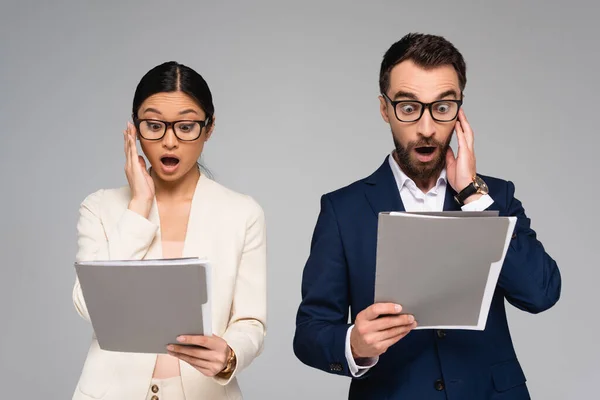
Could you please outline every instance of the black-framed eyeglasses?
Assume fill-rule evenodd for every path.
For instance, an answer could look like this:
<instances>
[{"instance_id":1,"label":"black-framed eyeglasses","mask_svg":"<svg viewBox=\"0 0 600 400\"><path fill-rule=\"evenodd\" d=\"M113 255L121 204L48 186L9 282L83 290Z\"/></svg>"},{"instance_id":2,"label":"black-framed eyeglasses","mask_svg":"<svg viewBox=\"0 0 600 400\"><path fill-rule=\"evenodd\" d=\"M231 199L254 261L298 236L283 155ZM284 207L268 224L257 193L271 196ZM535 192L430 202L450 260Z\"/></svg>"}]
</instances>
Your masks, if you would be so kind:
<instances>
[{"instance_id":1,"label":"black-framed eyeglasses","mask_svg":"<svg viewBox=\"0 0 600 400\"><path fill-rule=\"evenodd\" d=\"M133 120L138 132L143 139L153 141L161 140L165 135L168 128L172 128L175 135L180 141L192 141L196 140L200 137L202 130L207 124L207 120L189 120L165 121L154 119L139 119L134 117Z\"/></svg>"},{"instance_id":2,"label":"black-framed eyeglasses","mask_svg":"<svg viewBox=\"0 0 600 400\"><path fill-rule=\"evenodd\" d=\"M425 103L415 100L405 100L395 101L390 99L384 92L383 96L389 101L393 108L397 119L402 122L414 122L419 120L422 116L425 110L428 109L432 118L436 121L441 122L451 122L456 118L463 101L462 99L458 100L440 100L429 103Z\"/></svg>"}]
</instances>

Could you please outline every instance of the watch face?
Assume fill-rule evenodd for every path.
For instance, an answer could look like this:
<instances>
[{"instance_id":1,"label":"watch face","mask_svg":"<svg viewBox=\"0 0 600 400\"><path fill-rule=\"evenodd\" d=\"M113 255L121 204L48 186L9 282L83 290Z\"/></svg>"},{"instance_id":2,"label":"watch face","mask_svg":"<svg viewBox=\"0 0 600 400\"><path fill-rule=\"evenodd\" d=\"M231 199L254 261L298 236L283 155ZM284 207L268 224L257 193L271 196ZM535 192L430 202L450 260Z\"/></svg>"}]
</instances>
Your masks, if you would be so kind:
<instances>
[{"instance_id":1,"label":"watch face","mask_svg":"<svg viewBox=\"0 0 600 400\"><path fill-rule=\"evenodd\" d=\"M489 190L487 184L478 176L476 176L475 179L475 183L478 189L478 193L484 194L484 195L489 193Z\"/></svg>"}]
</instances>

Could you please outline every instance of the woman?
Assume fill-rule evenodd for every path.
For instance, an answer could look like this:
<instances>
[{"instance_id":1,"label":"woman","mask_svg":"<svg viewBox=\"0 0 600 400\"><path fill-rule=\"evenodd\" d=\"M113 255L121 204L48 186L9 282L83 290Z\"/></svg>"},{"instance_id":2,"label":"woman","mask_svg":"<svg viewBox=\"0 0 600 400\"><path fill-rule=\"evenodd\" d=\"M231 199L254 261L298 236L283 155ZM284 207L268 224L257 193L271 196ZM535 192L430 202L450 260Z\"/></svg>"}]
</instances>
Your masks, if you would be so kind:
<instances>
[{"instance_id":1,"label":"woman","mask_svg":"<svg viewBox=\"0 0 600 400\"><path fill-rule=\"evenodd\" d=\"M261 208L252 198L229 190L203 175L197 162L215 126L214 108L211 93L204 79L192 69L174 62L167 62L149 71L138 84L133 101L133 124L129 123L124 133L125 171L129 186L117 189L100 190L86 197L80 208L77 261L119 259L145 259L191 257L207 257L213 265L212 302L213 336L185 336L177 339L183 344L197 344L203 349L180 345L169 346L167 355L110 352L101 350L94 335L73 399L190 400L238 399L242 397L235 377L261 353L266 329L266 240L264 214ZM73 293L75 307L82 317L90 320L79 283L76 281ZM137 154L136 137L151 166L148 171L143 157Z\"/></svg>"}]
</instances>

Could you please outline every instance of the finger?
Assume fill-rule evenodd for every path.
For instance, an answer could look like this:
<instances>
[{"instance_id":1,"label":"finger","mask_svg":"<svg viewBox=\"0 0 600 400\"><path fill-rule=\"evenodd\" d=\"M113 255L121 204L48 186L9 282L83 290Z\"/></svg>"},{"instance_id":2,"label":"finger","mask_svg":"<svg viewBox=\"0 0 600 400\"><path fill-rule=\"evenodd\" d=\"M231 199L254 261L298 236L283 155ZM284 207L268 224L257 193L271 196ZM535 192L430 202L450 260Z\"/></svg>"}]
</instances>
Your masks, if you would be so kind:
<instances>
[{"instance_id":1,"label":"finger","mask_svg":"<svg viewBox=\"0 0 600 400\"><path fill-rule=\"evenodd\" d=\"M380 346L386 349L397 343L400 340L407 336L411 331L410 330L397 336L391 338L380 343Z\"/></svg>"},{"instance_id":2,"label":"finger","mask_svg":"<svg viewBox=\"0 0 600 400\"><path fill-rule=\"evenodd\" d=\"M469 150L466 141L464 131L462 125L460 121L456 121L455 130L457 135L458 147L458 155L459 159L462 153Z\"/></svg>"},{"instance_id":3,"label":"finger","mask_svg":"<svg viewBox=\"0 0 600 400\"><path fill-rule=\"evenodd\" d=\"M375 332L380 331L384 331L392 328L404 326L410 326L415 320L413 315L407 314L387 317L383 317L371 322L369 327L371 331Z\"/></svg>"},{"instance_id":4,"label":"finger","mask_svg":"<svg viewBox=\"0 0 600 400\"><path fill-rule=\"evenodd\" d=\"M459 111L459 120L464 133L464 136L466 140L467 146L472 150L474 142L474 134L468 121L466 117L466 115L462 107Z\"/></svg>"},{"instance_id":5,"label":"finger","mask_svg":"<svg viewBox=\"0 0 600 400\"><path fill-rule=\"evenodd\" d=\"M134 155L135 150L134 149L134 143L132 143L131 137L128 133L128 139L127 137L128 145L128 152L127 156L128 166L129 170L133 173L135 173L135 169L134 161L136 157L136 155Z\"/></svg>"},{"instance_id":6,"label":"finger","mask_svg":"<svg viewBox=\"0 0 600 400\"><path fill-rule=\"evenodd\" d=\"M137 148L136 145L135 140L132 135L129 135L130 153L130 159L131 167L135 168L135 162L138 158Z\"/></svg>"},{"instance_id":7,"label":"finger","mask_svg":"<svg viewBox=\"0 0 600 400\"><path fill-rule=\"evenodd\" d=\"M127 129L124 132L124 142L126 161L126 169L129 170L131 169L130 150L130 142L129 135Z\"/></svg>"},{"instance_id":8,"label":"finger","mask_svg":"<svg viewBox=\"0 0 600 400\"><path fill-rule=\"evenodd\" d=\"M168 354L181 360L196 368L204 369L209 371L212 364L212 362L205 360L199 359L195 357L186 354L168 351Z\"/></svg>"},{"instance_id":9,"label":"finger","mask_svg":"<svg viewBox=\"0 0 600 400\"><path fill-rule=\"evenodd\" d=\"M390 314L397 314L402 311L402 307L399 305L391 303L376 303L361 311L362 317L368 321L372 321L376 319L381 315Z\"/></svg>"},{"instance_id":10,"label":"finger","mask_svg":"<svg viewBox=\"0 0 600 400\"><path fill-rule=\"evenodd\" d=\"M182 335L177 338L177 341L181 343L190 344L202 347L208 349L214 350L218 348L218 337L214 335L213 336L195 335Z\"/></svg>"},{"instance_id":11,"label":"finger","mask_svg":"<svg viewBox=\"0 0 600 400\"><path fill-rule=\"evenodd\" d=\"M124 150L126 157L127 155L127 130L124 130L123 132L124 146Z\"/></svg>"},{"instance_id":12,"label":"finger","mask_svg":"<svg viewBox=\"0 0 600 400\"><path fill-rule=\"evenodd\" d=\"M377 341L382 342L392 339L396 337L405 335L416 327L418 323L414 322L410 324L394 327L377 333Z\"/></svg>"},{"instance_id":13,"label":"finger","mask_svg":"<svg viewBox=\"0 0 600 400\"><path fill-rule=\"evenodd\" d=\"M137 129L134 124L130 123L129 124L130 128L130 131L133 141L134 139L134 143L138 138Z\"/></svg>"},{"instance_id":14,"label":"finger","mask_svg":"<svg viewBox=\"0 0 600 400\"><path fill-rule=\"evenodd\" d=\"M124 137L125 149L126 150L128 149L129 135L129 127L127 123L125 130L123 132Z\"/></svg>"},{"instance_id":15,"label":"finger","mask_svg":"<svg viewBox=\"0 0 600 400\"><path fill-rule=\"evenodd\" d=\"M213 361L216 359L216 355L214 351L201 347L193 345L192 346L184 345L167 345L167 351L176 352L174 353L182 354L202 360L209 361Z\"/></svg>"},{"instance_id":16,"label":"finger","mask_svg":"<svg viewBox=\"0 0 600 400\"><path fill-rule=\"evenodd\" d=\"M134 144L136 139L134 133L134 129L131 123L128 122L127 125L127 134L130 139L133 139Z\"/></svg>"}]
</instances>

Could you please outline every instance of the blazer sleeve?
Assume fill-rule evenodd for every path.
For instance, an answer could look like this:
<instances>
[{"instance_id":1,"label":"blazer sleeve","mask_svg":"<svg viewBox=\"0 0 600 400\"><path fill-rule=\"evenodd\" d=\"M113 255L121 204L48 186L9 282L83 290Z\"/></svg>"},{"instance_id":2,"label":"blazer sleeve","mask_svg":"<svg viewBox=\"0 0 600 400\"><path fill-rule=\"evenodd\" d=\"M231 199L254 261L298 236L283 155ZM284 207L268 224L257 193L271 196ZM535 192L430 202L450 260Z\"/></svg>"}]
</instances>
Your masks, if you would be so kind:
<instances>
[{"instance_id":1,"label":"blazer sleeve","mask_svg":"<svg viewBox=\"0 0 600 400\"><path fill-rule=\"evenodd\" d=\"M148 250L158 230L158 226L140 215L128 209L123 212L116 225L107 232L101 218L101 207L104 194L103 189L88 196L80 205L77 227L77 240L78 248L75 261L113 260L133 260L142 259ZM89 315L78 279L76 278L73 293L73 302L78 313L86 320L90 320Z\"/></svg>"},{"instance_id":2,"label":"blazer sleeve","mask_svg":"<svg viewBox=\"0 0 600 400\"><path fill-rule=\"evenodd\" d=\"M229 383L237 374L248 366L262 352L264 339L266 332L267 309L266 286L267 282L266 253L266 228L264 212L260 206L252 200L252 212L247 222L243 248L240 259L233 297L231 316L223 338L236 354L237 361L234 371L226 378L215 376L215 381L223 386Z\"/></svg>"},{"instance_id":3,"label":"blazer sleeve","mask_svg":"<svg viewBox=\"0 0 600 400\"><path fill-rule=\"evenodd\" d=\"M498 285L504 292L507 301L519 309L532 313L538 313L549 309L559 300L561 291L561 276L557 264L545 250L544 246L537 238L536 233L531 227L531 221L526 215L521 202L514 197L515 187L509 180L504 208L496 202L488 209L496 209L502 214L517 217L517 221L501 273L499 277Z\"/></svg>"},{"instance_id":4,"label":"blazer sleeve","mask_svg":"<svg viewBox=\"0 0 600 400\"><path fill-rule=\"evenodd\" d=\"M345 354L345 342L347 332L350 326L348 322L349 312L349 283L347 263L337 220L333 205L329 197L325 194L321 199L321 208L311 242L310 254L303 272L302 283L302 300L297 313L296 328L293 345L294 351L298 359L307 365L324 371L340 375L351 376Z\"/></svg>"}]
</instances>

